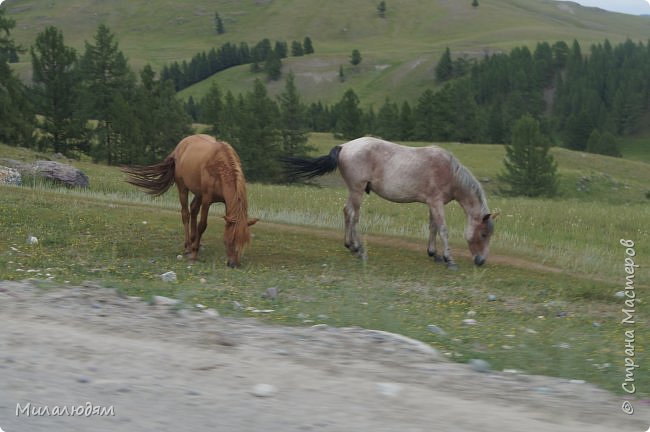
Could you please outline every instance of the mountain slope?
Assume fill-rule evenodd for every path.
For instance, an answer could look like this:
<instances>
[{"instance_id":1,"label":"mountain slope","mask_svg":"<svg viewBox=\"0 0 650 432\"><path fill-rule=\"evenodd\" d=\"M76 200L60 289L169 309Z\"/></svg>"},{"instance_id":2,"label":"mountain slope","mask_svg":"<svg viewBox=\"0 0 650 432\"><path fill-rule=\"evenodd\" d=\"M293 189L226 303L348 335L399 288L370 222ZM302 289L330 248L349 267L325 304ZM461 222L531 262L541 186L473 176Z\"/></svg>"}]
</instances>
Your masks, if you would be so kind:
<instances>
[{"instance_id":1,"label":"mountain slope","mask_svg":"<svg viewBox=\"0 0 650 432\"><path fill-rule=\"evenodd\" d=\"M334 5L316 0L249 0L236 2L224 0L114 0L109 2L96 0L69 0L62 2L47 0L8 0L2 5L18 24L13 34L17 41L28 47L47 24L63 29L66 43L82 51L85 40L91 40L98 25L105 22L115 34L135 70L150 62L158 71L163 64L188 59L196 53L229 41L254 43L265 37L289 42L311 36L317 53L308 57L287 60L284 64L298 75L297 83L307 100L335 100L351 85L357 90L365 104L380 104L387 95L397 99L411 99L419 95L424 87L431 86L432 71L442 51L448 45L456 55L477 56L523 44L534 45L537 41L578 40L585 46L608 39L615 43L626 39L645 40L650 33L650 18L606 12L596 8L585 8L574 3L549 0L495 0L480 2L479 8L473 8L470 1L440 0L425 2L414 0L391 0L385 19L377 16L375 0L351 0ZM252 78L245 66L217 78L223 86L236 92L249 89ZM364 59L360 68L352 69L348 62L350 51L360 49ZM213 20L215 11L224 19L226 34L216 35ZM16 68L25 79L29 77L29 55ZM338 69L344 65L349 79L344 87L338 82ZM204 91L205 84L184 93L199 95Z\"/></svg>"}]
</instances>

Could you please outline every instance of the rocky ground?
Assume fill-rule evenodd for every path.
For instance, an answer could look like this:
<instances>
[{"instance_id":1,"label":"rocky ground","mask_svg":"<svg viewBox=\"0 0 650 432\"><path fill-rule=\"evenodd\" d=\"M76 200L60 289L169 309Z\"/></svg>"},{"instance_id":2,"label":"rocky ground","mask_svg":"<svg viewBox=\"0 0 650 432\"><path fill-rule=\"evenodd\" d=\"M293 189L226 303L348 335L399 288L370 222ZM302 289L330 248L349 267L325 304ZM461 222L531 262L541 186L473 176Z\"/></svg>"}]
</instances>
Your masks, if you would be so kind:
<instances>
[{"instance_id":1,"label":"rocky ground","mask_svg":"<svg viewBox=\"0 0 650 432\"><path fill-rule=\"evenodd\" d=\"M493 431L566 432L646 431L650 422L641 412L629 417L620 410L621 398L584 383L513 373L479 372L470 367L445 361L431 347L398 335L357 328L331 328L323 325L305 328L273 326L251 320L224 318L210 311L189 310L167 305L150 305L138 299L121 297L115 291L92 285L45 290L30 282L0 282L0 428L6 432L69 431L350 431ZM114 416L53 416L55 410L79 413L78 408L88 404L89 409L112 408ZM30 415L46 407L51 411L49 416Z\"/></svg>"}]
</instances>

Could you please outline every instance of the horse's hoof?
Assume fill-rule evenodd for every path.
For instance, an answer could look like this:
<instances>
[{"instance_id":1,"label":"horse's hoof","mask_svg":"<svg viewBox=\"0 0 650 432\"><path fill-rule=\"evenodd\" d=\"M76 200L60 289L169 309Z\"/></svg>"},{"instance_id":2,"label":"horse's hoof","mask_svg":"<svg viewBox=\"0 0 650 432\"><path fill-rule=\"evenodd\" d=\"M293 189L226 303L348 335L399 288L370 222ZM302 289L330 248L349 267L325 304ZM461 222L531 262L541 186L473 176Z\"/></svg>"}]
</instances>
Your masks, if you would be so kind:
<instances>
[{"instance_id":1,"label":"horse's hoof","mask_svg":"<svg viewBox=\"0 0 650 432\"><path fill-rule=\"evenodd\" d=\"M458 265L452 262L448 262L447 265L447 269L453 271L459 270L458 269Z\"/></svg>"},{"instance_id":2,"label":"horse's hoof","mask_svg":"<svg viewBox=\"0 0 650 432\"><path fill-rule=\"evenodd\" d=\"M437 263L444 262L445 262L445 259L439 255L434 251L427 251L430 258L431 256L434 260L434 262L439 262Z\"/></svg>"}]
</instances>

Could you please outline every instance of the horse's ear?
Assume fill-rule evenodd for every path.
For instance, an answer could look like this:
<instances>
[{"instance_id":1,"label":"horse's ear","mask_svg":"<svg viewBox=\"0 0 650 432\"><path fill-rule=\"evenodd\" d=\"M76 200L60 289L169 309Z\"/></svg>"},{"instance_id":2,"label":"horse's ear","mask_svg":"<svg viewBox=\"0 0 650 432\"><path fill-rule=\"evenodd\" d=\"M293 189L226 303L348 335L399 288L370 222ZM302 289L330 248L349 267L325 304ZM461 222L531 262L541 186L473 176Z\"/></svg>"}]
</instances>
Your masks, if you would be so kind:
<instances>
[{"instance_id":1,"label":"horse's ear","mask_svg":"<svg viewBox=\"0 0 650 432\"><path fill-rule=\"evenodd\" d=\"M249 219L247 223L248 223L248 226L251 226L258 222L259 219L257 218L253 218L255 219Z\"/></svg>"}]
</instances>

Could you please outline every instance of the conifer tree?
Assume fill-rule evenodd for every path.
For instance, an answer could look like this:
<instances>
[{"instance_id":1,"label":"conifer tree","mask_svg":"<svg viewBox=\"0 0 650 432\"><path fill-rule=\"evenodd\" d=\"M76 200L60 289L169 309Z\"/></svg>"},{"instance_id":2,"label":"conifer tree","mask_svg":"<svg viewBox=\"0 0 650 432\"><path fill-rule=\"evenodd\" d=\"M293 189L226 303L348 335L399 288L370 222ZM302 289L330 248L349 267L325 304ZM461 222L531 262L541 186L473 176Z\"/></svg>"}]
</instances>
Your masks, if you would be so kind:
<instances>
[{"instance_id":1,"label":"conifer tree","mask_svg":"<svg viewBox=\"0 0 650 432\"><path fill-rule=\"evenodd\" d=\"M34 117L31 106L26 95L26 89L19 79L13 72L9 64L11 60L23 51L14 41L11 37L11 32L15 25L15 21L5 17L5 8L0 8L0 141L12 145L31 145Z\"/></svg>"},{"instance_id":2,"label":"conifer tree","mask_svg":"<svg viewBox=\"0 0 650 432\"><path fill-rule=\"evenodd\" d=\"M69 156L73 150L86 150L83 145L78 146L83 133L83 124L77 116L78 95L77 88L78 74L76 68L77 55L74 49L66 46L64 42L63 33L55 27L49 26L37 36L35 43L31 49L33 80L33 92L36 110L42 116L40 140L40 147L50 149Z\"/></svg>"},{"instance_id":3,"label":"conifer tree","mask_svg":"<svg viewBox=\"0 0 650 432\"><path fill-rule=\"evenodd\" d=\"M293 73L291 71L287 77L284 92L279 95L280 123L280 130L282 137L282 144L283 154L290 156L303 155L311 149L307 145L308 137L308 133L306 125L306 106L301 102Z\"/></svg>"},{"instance_id":4,"label":"conifer tree","mask_svg":"<svg viewBox=\"0 0 650 432\"><path fill-rule=\"evenodd\" d=\"M362 123L363 112L359 106L360 102L358 97L352 89L348 89L344 94L341 100L337 104L335 108L336 123L335 128L335 134L345 139L352 139L357 138L363 134Z\"/></svg>"},{"instance_id":5,"label":"conifer tree","mask_svg":"<svg viewBox=\"0 0 650 432\"><path fill-rule=\"evenodd\" d=\"M221 18L219 13L217 12L216 11L214 20L215 22L215 27L217 34L221 34L225 33L225 29L222 18Z\"/></svg>"},{"instance_id":6,"label":"conifer tree","mask_svg":"<svg viewBox=\"0 0 650 432\"><path fill-rule=\"evenodd\" d=\"M354 49L352 52L350 59L350 63L354 66L356 66L360 64L362 60L362 57L360 52L358 49Z\"/></svg>"},{"instance_id":7,"label":"conifer tree","mask_svg":"<svg viewBox=\"0 0 650 432\"><path fill-rule=\"evenodd\" d=\"M451 57L450 49L447 47L443 53L436 67L435 71L436 79L440 82L446 81L452 77L453 73L453 63Z\"/></svg>"},{"instance_id":8,"label":"conifer tree","mask_svg":"<svg viewBox=\"0 0 650 432\"><path fill-rule=\"evenodd\" d=\"M551 196L555 194L557 187L556 171L558 167L549 153L550 145L549 140L541 133L538 121L527 115L517 121L513 128L511 143L506 146L506 156L504 160L505 171L500 175L500 179L506 182L509 186L508 194L521 195L530 197L543 196Z\"/></svg>"},{"instance_id":9,"label":"conifer tree","mask_svg":"<svg viewBox=\"0 0 650 432\"><path fill-rule=\"evenodd\" d=\"M304 38L303 45L304 54L306 55L313 54L314 52L313 44L311 38L307 36L307 37Z\"/></svg>"}]
</instances>

